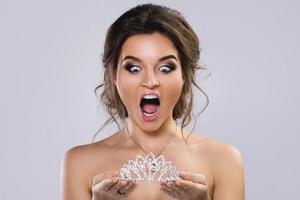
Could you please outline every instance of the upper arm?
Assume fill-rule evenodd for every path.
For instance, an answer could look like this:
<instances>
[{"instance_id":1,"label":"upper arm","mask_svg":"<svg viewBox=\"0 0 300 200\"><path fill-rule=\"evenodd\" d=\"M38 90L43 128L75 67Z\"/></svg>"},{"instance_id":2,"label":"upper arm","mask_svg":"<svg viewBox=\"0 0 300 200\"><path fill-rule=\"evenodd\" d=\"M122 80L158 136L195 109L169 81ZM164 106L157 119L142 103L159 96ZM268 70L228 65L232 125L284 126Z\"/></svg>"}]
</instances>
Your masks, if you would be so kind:
<instances>
[{"instance_id":1,"label":"upper arm","mask_svg":"<svg viewBox=\"0 0 300 200\"><path fill-rule=\"evenodd\" d=\"M91 196L89 188L87 185L87 181L84 175L85 175L84 162L84 156L82 152L79 147L74 147L66 151L63 159L61 165L61 200L91 200Z\"/></svg>"},{"instance_id":2,"label":"upper arm","mask_svg":"<svg viewBox=\"0 0 300 200\"><path fill-rule=\"evenodd\" d=\"M215 184L213 198L215 200L244 200L244 173L242 157L240 153L236 148L231 145L226 144L221 147L218 151L218 158L216 162L215 171Z\"/></svg>"}]
</instances>

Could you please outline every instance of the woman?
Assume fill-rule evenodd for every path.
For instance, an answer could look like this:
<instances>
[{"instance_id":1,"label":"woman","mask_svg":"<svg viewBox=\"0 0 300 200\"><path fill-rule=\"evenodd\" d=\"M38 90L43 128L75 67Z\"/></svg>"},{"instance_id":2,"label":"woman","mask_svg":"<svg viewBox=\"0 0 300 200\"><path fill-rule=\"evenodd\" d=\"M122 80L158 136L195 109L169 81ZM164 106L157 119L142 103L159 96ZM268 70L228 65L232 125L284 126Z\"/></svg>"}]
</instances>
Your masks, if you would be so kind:
<instances>
[{"instance_id":1,"label":"woman","mask_svg":"<svg viewBox=\"0 0 300 200\"><path fill-rule=\"evenodd\" d=\"M192 84L201 90L194 81L196 69L200 69L197 64L199 57L199 42L195 33L179 12L166 7L150 4L144 4L135 7L126 12L113 23L107 33L103 58L103 63L105 68L104 83L95 89L104 86L101 99L111 117L119 126L118 118L123 125L118 132L103 140L90 144L74 147L67 151L64 158L62 168L62 200L91 200L141 199L220 200L244 200L244 187L242 159L238 150L231 145L211 140L195 134L188 133L184 128L190 121L193 95L192 90Z\"/></svg>"}]
</instances>

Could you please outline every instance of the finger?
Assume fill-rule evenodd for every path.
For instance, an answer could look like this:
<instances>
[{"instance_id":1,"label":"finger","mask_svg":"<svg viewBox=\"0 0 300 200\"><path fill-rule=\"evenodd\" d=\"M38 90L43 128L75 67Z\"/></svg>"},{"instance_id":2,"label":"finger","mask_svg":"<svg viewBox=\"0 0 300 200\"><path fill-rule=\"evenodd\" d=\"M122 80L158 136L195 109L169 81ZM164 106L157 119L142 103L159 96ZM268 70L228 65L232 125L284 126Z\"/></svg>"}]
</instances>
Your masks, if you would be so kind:
<instances>
[{"instance_id":1,"label":"finger","mask_svg":"<svg viewBox=\"0 0 300 200\"><path fill-rule=\"evenodd\" d=\"M165 186L164 186L160 188L160 190L169 196L170 196L176 199L181 199L180 196L181 196L177 191L171 190L173 189Z\"/></svg>"},{"instance_id":2,"label":"finger","mask_svg":"<svg viewBox=\"0 0 300 200\"><path fill-rule=\"evenodd\" d=\"M187 193L191 191L187 190L190 188L184 187L184 184L185 180L177 179L179 180L176 180L174 184L178 189L179 191L180 189L180 193Z\"/></svg>"},{"instance_id":3,"label":"finger","mask_svg":"<svg viewBox=\"0 0 300 200\"><path fill-rule=\"evenodd\" d=\"M134 185L134 183L132 182L127 181L127 183L118 190L118 191L122 193L126 193L128 189Z\"/></svg>"},{"instance_id":4,"label":"finger","mask_svg":"<svg viewBox=\"0 0 300 200\"><path fill-rule=\"evenodd\" d=\"M161 191L168 195L169 196L174 197L174 195L173 191L166 189L168 188L162 187L161 186L160 191Z\"/></svg>"},{"instance_id":5,"label":"finger","mask_svg":"<svg viewBox=\"0 0 300 200\"><path fill-rule=\"evenodd\" d=\"M172 188L166 186L162 186L161 189L164 190L171 192L173 191Z\"/></svg>"},{"instance_id":6,"label":"finger","mask_svg":"<svg viewBox=\"0 0 300 200\"><path fill-rule=\"evenodd\" d=\"M106 176L105 173L100 173L102 174L99 174L93 177L92 185L94 185L102 181L105 177Z\"/></svg>"},{"instance_id":7,"label":"finger","mask_svg":"<svg viewBox=\"0 0 300 200\"><path fill-rule=\"evenodd\" d=\"M128 188L126 192L121 192L126 194L123 196L125 197L129 196L129 195L138 185L136 183L132 183L132 185Z\"/></svg>"},{"instance_id":8,"label":"finger","mask_svg":"<svg viewBox=\"0 0 300 200\"><path fill-rule=\"evenodd\" d=\"M201 184L190 181L184 180L177 180L176 183L176 185L188 192L191 193L198 191L199 191L199 189L204 191L205 190L209 187L205 184Z\"/></svg>"},{"instance_id":9,"label":"finger","mask_svg":"<svg viewBox=\"0 0 300 200\"><path fill-rule=\"evenodd\" d=\"M126 184L124 180L119 180L109 188L109 192L110 191L114 192L112 193L116 192L122 187Z\"/></svg>"},{"instance_id":10,"label":"finger","mask_svg":"<svg viewBox=\"0 0 300 200\"><path fill-rule=\"evenodd\" d=\"M182 187L177 184L175 183L177 182L170 182L166 184L167 185L162 187L164 187L168 190L172 191L176 191L179 195L180 193L180 196L186 196L188 192Z\"/></svg>"},{"instance_id":11,"label":"finger","mask_svg":"<svg viewBox=\"0 0 300 200\"><path fill-rule=\"evenodd\" d=\"M206 178L203 174L189 173L181 171L180 170L179 177L182 179L186 180L190 180L190 181L202 184L205 184Z\"/></svg>"},{"instance_id":12,"label":"finger","mask_svg":"<svg viewBox=\"0 0 300 200\"><path fill-rule=\"evenodd\" d=\"M109 171L99 174L97 174L97 175L93 177L93 181L92 183L93 185L98 183L102 181L104 179L108 177L113 177L118 175L118 171Z\"/></svg>"},{"instance_id":13,"label":"finger","mask_svg":"<svg viewBox=\"0 0 300 200\"><path fill-rule=\"evenodd\" d=\"M92 192L96 194L101 193L104 191L107 191L109 187L111 187L112 182L108 179L104 179L104 180L98 183L93 185L92 188Z\"/></svg>"},{"instance_id":14,"label":"finger","mask_svg":"<svg viewBox=\"0 0 300 200\"><path fill-rule=\"evenodd\" d=\"M93 185L93 187L98 187L98 190L102 190L106 191L110 189L109 188L113 186L116 182L117 181L110 179L112 178L105 178L107 179L103 179L100 183L99 181L98 183Z\"/></svg>"},{"instance_id":15,"label":"finger","mask_svg":"<svg viewBox=\"0 0 300 200\"><path fill-rule=\"evenodd\" d=\"M112 177L117 177L119 175L119 171L115 170L113 171L111 171L110 174Z\"/></svg>"}]
</instances>

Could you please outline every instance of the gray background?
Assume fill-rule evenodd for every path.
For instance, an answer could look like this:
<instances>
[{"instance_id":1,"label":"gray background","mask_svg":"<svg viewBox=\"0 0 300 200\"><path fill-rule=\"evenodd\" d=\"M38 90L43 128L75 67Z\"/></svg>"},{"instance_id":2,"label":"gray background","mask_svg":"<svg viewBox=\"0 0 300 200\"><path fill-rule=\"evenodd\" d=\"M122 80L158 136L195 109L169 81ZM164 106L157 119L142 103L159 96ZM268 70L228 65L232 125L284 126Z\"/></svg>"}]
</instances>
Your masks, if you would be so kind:
<instances>
[{"instance_id":1,"label":"gray background","mask_svg":"<svg viewBox=\"0 0 300 200\"><path fill-rule=\"evenodd\" d=\"M89 143L106 116L97 101L93 90L102 78L100 58L106 29L119 15L136 4L149 1L63 1L59 0L45 1L38 0L16 1L0 1L0 35L1 96L0 181L0 200L35 199L53 200L59 199L60 181L60 163L66 150L76 145ZM198 81L210 97L210 105L198 120L196 132L207 137L232 144L238 148L243 155L245 170L246 198L254 200L265 200L300 199L299 168L300 168L299 151L299 99L299 66L300 4L296 1L261 0L257 1L229 1L151 1L165 4L182 12L198 34L202 44L202 62L208 66L212 74L208 79L203 78ZM110 133L116 128L112 125L103 132ZM203 103L203 96L197 95L198 104ZM101 134L97 139L105 137L110 134Z\"/></svg>"}]
</instances>

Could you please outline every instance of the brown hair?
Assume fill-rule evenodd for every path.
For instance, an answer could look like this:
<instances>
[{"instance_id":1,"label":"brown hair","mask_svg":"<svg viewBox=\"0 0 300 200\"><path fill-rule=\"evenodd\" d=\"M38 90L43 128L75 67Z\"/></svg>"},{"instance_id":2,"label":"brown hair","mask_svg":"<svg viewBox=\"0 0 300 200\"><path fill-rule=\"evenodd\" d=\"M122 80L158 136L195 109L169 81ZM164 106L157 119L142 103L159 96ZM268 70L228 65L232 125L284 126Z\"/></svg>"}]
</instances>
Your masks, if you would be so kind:
<instances>
[{"instance_id":1,"label":"brown hair","mask_svg":"<svg viewBox=\"0 0 300 200\"><path fill-rule=\"evenodd\" d=\"M173 110L172 118L176 120L182 117L181 130L191 122L191 113L193 102L193 98L192 85L196 86L205 96L207 100L205 107L200 112L198 115L203 112L209 103L208 97L202 89L196 84L195 79L196 69L207 69L198 64L200 54L199 41L197 36L183 16L177 11L164 6L156 5L150 3L139 5L127 11L116 20L108 29L106 36L102 61L104 68L104 83L99 85L95 89L96 96L99 88L104 87L104 88L101 94L101 101L104 105L110 117L102 126L93 137L93 141L99 132L110 122L115 121L120 129L118 118L123 122L128 115L126 108L122 102L117 91L114 81L116 77L116 73L120 52L123 44L129 37L138 34L150 34L156 32L158 32L169 38L175 46L178 52L183 74L184 83L181 95Z\"/></svg>"}]
</instances>

